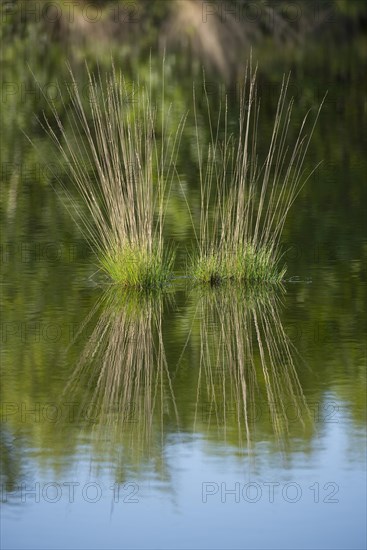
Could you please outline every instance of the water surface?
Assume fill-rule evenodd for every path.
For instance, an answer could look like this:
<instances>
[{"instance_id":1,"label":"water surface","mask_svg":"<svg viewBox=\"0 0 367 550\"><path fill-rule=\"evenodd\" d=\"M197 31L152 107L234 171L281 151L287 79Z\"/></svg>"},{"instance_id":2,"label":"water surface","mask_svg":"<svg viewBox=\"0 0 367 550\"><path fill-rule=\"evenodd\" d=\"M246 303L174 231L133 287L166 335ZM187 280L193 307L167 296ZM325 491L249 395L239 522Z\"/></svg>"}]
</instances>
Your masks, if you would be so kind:
<instances>
[{"instance_id":1,"label":"water surface","mask_svg":"<svg viewBox=\"0 0 367 550\"><path fill-rule=\"evenodd\" d=\"M183 260L192 242L193 232L179 185L173 189L166 233L179 247L175 281L165 296L142 297L116 290L108 293L95 267L92 253L51 186L36 174L12 171L3 175L8 186L3 205L2 265L3 269L2 392L2 547L7 548L365 548L365 365L366 241L363 236L366 196L365 175L367 167L360 135L363 95L352 104L343 100L343 87L333 88L316 132L308 163L324 159L324 163L301 193L285 227L283 243L288 270L284 287L260 292L237 288L197 289L184 278ZM197 181L188 181L189 197L194 209L198 199ZM329 83L320 79L316 87L325 89Z\"/></svg>"}]
</instances>

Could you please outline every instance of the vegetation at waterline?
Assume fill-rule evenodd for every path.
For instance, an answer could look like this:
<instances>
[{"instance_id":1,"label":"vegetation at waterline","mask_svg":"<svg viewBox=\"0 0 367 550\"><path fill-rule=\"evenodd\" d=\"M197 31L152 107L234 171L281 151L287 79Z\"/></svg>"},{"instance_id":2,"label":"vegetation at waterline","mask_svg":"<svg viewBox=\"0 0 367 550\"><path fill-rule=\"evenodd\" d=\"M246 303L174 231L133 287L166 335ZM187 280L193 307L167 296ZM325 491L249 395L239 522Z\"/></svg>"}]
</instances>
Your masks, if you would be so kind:
<instances>
[{"instance_id":1,"label":"vegetation at waterline","mask_svg":"<svg viewBox=\"0 0 367 550\"><path fill-rule=\"evenodd\" d=\"M48 99L48 104L56 123L56 129L47 116L38 120L51 139L70 172L72 182L88 211L83 212L63 181L56 173L55 176L68 198L68 207L96 254L99 267L109 275L113 281L124 286L139 288L155 288L163 286L169 279L174 258L174 250L163 242L163 229L167 200L175 171L175 163L185 118L184 114L174 132L168 127L167 120L171 114L162 105L160 118L158 106L153 103L151 88L138 82L132 89L126 83L122 75L114 69L104 80L99 72L96 77L87 69L90 113L83 102L83 94L70 68L71 84L68 88L68 98L71 104L66 116L67 125L61 120L55 103ZM162 102L164 102L164 61L162 71Z\"/></svg>"},{"instance_id":2,"label":"vegetation at waterline","mask_svg":"<svg viewBox=\"0 0 367 550\"><path fill-rule=\"evenodd\" d=\"M47 101L57 127L45 116L39 120L69 169L72 181L87 210L82 212L61 177L55 175L69 199L69 208L95 251L99 267L119 285L143 289L162 287L170 279L175 253L163 240L164 219L173 179L177 173L176 162L186 115L182 112L178 125L172 129L167 123L170 113L164 110L164 60L162 70L161 119L152 98L151 77L147 87L139 82L130 89L121 73L114 68L105 78L88 70L88 106L83 103L82 92L70 68L71 83L67 89L71 108L66 110L66 126L59 116L57 107L51 99ZM228 280L251 283L280 283L286 268L279 268L281 235L287 215L296 197L312 172L305 175L303 164L321 106L318 111L310 131L306 133L306 115L291 148L287 144L293 101L286 102L289 78L283 78L269 149L263 164L259 163L257 148L259 105L256 88L256 73L251 62L246 68L238 116L238 132L230 135L228 127L228 105L220 106L217 118L214 122L204 81L204 96L207 106L210 141L207 150L201 145L195 93L194 109L201 198L200 224L197 251L191 259L190 272L196 280L213 284ZM224 137L219 131L224 117Z\"/></svg>"},{"instance_id":3,"label":"vegetation at waterline","mask_svg":"<svg viewBox=\"0 0 367 550\"><path fill-rule=\"evenodd\" d=\"M210 142L206 151L200 144L198 122L195 108L195 117L201 193L201 213L199 234L197 238L197 250L192 257L189 270L197 281L214 284L229 280L252 283L280 283L287 268L279 266L281 256L280 239L287 215L298 194L313 172L305 174L304 161L322 104L319 108L310 130L306 133L308 114L304 117L293 143L288 144L293 102L287 99L288 78L283 77L269 148L264 162L260 163L257 148L259 108L256 86L256 68L252 69L251 60L245 71L243 87L241 92L237 131L229 134L228 119L228 105L220 106L215 119L211 111L207 89L205 93L210 131ZM220 136L220 124L224 117L224 136ZM194 89L194 106L196 104ZM214 206L212 198L214 192Z\"/></svg>"}]
</instances>

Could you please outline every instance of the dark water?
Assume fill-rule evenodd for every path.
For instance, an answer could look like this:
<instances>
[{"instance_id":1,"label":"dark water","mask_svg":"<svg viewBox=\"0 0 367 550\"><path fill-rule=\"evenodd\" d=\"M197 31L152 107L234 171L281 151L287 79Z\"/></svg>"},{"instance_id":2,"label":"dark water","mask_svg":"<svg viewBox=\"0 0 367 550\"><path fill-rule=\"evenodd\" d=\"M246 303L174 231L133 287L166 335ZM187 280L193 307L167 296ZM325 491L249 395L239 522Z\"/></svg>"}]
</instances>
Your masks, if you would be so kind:
<instances>
[{"instance_id":1,"label":"dark water","mask_svg":"<svg viewBox=\"0 0 367 550\"><path fill-rule=\"evenodd\" d=\"M367 241L365 236L366 172L365 142L361 129L366 117L366 99L357 82L335 84L322 78L314 82L316 90L329 89L329 97L314 136L308 163L325 162L304 188L286 223L283 244L288 270L283 290L257 292L244 289L196 289L184 279L182 261L192 240L192 229L180 188L173 189L167 232L179 247L176 280L165 297L143 297L116 291L107 295L82 236L42 173L17 169L4 173L2 250L3 286L1 421L2 471L2 547L11 548L365 548L366 476L365 450L366 272ZM295 106L304 113L310 99L300 93ZM197 185L188 183L193 207L197 204ZM21 154L21 168L32 153L28 147ZM298 76L298 90L313 88Z\"/></svg>"}]
</instances>

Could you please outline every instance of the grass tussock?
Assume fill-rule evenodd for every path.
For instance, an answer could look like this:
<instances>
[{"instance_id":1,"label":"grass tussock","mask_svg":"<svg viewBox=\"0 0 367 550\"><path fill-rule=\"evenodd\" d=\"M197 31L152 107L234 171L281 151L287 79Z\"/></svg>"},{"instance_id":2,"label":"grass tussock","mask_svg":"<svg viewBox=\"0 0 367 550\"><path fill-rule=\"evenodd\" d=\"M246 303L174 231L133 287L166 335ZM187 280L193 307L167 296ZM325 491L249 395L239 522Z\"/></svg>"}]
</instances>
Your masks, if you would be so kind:
<instances>
[{"instance_id":1,"label":"grass tussock","mask_svg":"<svg viewBox=\"0 0 367 550\"><path fill-rule=\"evenodd\" d=\"M147 288L161 287L169 279L174 257L173 249L164 244L163 231L167 203L175 170L175 165L185 117L180 119L174 130L168 123L172 107L165 106L164 83L164 65L163 61L161 98L162 104L158 105L153 101L152 86L152 75L146 85L139 83L132 85L113 67L111 74L102 77L100 73L94 74L87 68L88 84L87 102L85 95L86 89L79 86L71 69L66 120L61 120L54 102L48 100L54 121L45 118L40 122L53 141L62 161L67 164L72 183L86 208L80 209L80 203L70 194L67 184L56 176L69 198L70 211L81 227L96 254L99 267L115 282L128 287Z\"/></svg>"},{"instance_id":2,"label":"grass tussock","mask_svg":"<svg viewBox=\"0 0 367 550\"><path fill-rule=\"evenodd\" d=\"M192 261L191 271L194 279L203 283L209 283L214 286L225 281L246 281L253 284L272 283L281 283L286 272L286 267L279 268L278 264L273 262L273 258L270 250L265 247L256 249L251 242L245 246L241 247L237 250L226 248L222 250L213 250L202 253Z\"/></svg>"},{"instance_id":3,"label":"grass tussock","mask_svg":"<svg viewBox=\"0 0 367 550\"><path fill-rule=\"evenodd\" d=\"M127 287L132 287L140 289L154 289L163 287L169 280L171 276L174 259L174 249L161 250L155 246L152 250L145 247L128 245L121 249L116 251L107 251L100 258L100 264L103 269L115 282Z\"/></svg>"},{"instance_id":4,"label":"grass tussock","mask_svg":"<svg viewBox=\"0 0 367 550\"><path fill-rule=\"evenodd\" d=\"M280 265L281 255L280 240L287 216L297 196L315 169L307 173L304 167L305 158L320 110L321 104L312 123L308 124L310 113L306 114L292 143L288 144L290 131L293 100L287 100L288 77L283 79L268 150L264 162L260 163L257 149L259 112L260 106L256 88L256 71L250 62L246 69L241 93L237 127L233 134L229 132L227 98L224 106L220 105L216 115L211 111L208 94L204 84L204 88L210 132L209 146L205 147L201 143L196 95L194 88L194 101L201 200L199 232L196 236L197 248L191 259L189 271L198 282L216 284L226 281L254 283L280 283L286 271L286 267Z\"/></svg>"}]
</instances>

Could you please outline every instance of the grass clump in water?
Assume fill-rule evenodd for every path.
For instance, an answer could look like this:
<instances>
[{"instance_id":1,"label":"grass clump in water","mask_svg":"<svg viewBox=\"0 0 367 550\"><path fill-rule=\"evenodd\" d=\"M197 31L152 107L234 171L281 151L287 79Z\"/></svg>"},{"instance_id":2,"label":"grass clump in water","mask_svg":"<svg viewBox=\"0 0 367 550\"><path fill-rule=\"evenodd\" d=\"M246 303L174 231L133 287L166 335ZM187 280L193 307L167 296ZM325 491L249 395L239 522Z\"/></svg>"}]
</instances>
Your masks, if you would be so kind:
<instances>
[{"instance_id":1,"label":"grass clump in water","mask_svg":"<svg viewBox=\"0 0 367 550\"><path fill-rule=\"evenodd\" d=\"M138 246L128 246L121 250L105 252L105 255L101 257L100 263L105 272L108 273L115 282L127 287L131 286L138 289L152 289L162 287L170 280L174 257L174 250L162 251L156 250L148 251Z\"/></svg>"},{"instance_id":2,"label":"grass clump in water","mask_svg":"<svg viewBox=\"0 0 367 550\"><path fill-rule=\"evenodd\" d=\"M293 104L293 99L287 101L287 92L289 77L283 79L269 146L264 162L260 163L257 149L259 108L256 86L256 71L250 62L246 69L241 95L237 127L233 134L229 133L227 98L224 107L220 105L215 120L211 111L207 90L204 83L204 87L210 132L209 147L202 146L194 91L194 107L201 199L199 231L196 235L197 246L189 267L189 273L199 282L217 284L227 281L254 283L280 283L284 276L287 267L280 265L281 255L280 239L288 213L300 191L317 167L305 174L304 161L322 104L319 109L308 133L306 129L309 113L305 116L291 146L287 144Z\"/></svg>"},{"instance_id":3,"label":"grass clump in water","mask_svg":"<svg viewBox=\"0 0 367 550\"><path fill-rule=\"evenodd\" d=\"M205 283L209 283L214 286L223 282L234 281L245 281L252 284L273 283L280 283L285 275L286 268L279 269L278 265L274 262L270 251L265 247L257 250L250 242L246 247L235 250L227 250L223 249L214 251L210 251L194 258L192 262L191 272L195 280Z\"/></svg>"},{"instance_id":4,"label":"grass clump in water","mask_svg":"<svg viewBox=\"0 0 367 550\"><path fill-rule=\"evenodd\" d=\"M113 67L111 74L102 77L100 73L92 74L87 68L88 84L88 94L85 100L85 88L80 87L70 69L71 82L68 88L68 104L65 120L61 120L57 106L52 101L47 100L56 124L51 124L46 117L40 122L53 141L60 156L70 169L71 181L86 209L80 209L80 202L72 196L65 182L55 175L69 198L70 209L96 254L99 267L116 283L127 287L146 288L159 288L169 280L174 258L173 250L164 243L163 230L167 202L175 171L176 160L185 117L181 117L174 129L167 122L171 115L171 107L165 106L164 83L164 60L162 74L161 105L154 104L152 96L152 76L150 72L148 85L127 83L122 75Z\"/></svg>"}]
</instances>

